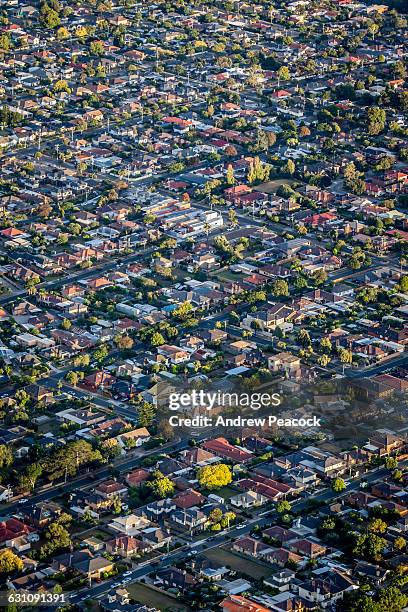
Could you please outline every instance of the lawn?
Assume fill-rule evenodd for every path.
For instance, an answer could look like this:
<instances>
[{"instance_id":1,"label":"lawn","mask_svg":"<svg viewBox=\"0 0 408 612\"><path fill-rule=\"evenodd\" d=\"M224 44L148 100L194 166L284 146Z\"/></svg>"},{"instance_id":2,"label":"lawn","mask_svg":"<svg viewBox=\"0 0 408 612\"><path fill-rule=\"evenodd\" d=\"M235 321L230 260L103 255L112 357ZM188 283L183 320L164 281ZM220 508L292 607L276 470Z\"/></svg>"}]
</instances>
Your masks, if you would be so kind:
<instances>
[{"instance_id":1,"label":"lawn","mask_svg":"<svg viewBox=\"0 0 408 612\"><path fill-rule=\"evenodd\" d=\"M215 271L210 274L211 276L216 278L220 281L240 281L244 278L244 274L240 273L237 273L226 270L221 270L223 271Z\"/></svg>"},{"instance_id":2,"label":"lawn","mask_svg":"<svg viewBox=\"0 0 408 612\"><path fill-rule=\"evenodd\" d=\"M276 180L269 181L258 185L254 188L255 191L259 191L263 193L272 194L276 193L277 189L282 185L290 185L294 182L289 179L280 179Z\"/></svg>"},{"instance_id":3,"label":"lawn","mask_svg":"<svg viewBox=\"0 0 408 612\"><path fill-rule=\"evenodd\" d=\"M239 491L230 487L226 486L219 489L216 489L213 493L218 496L228 501L229 499L235 495L237 495Z\"/></svg>"},{"instance_id":4,"label":"lawn","mask_svg":"<svg viewBox=\"0 0 408 612\"><path fill-rule=\"evenodd\" d=\"M272 568L263 563L257 562L221 547L212 549L205 552L204 556L211 560L229 567L233 570L243 573L254 579L258 579L270 576L273 572Z\"/></svg>"},{"instance_id":5,"label":"lawn","mask_svg":"<svg viewBox=\"0 0 408 612\"><path fill-rule=\"evenodd\" d=\"M93 528L95 529L90 529L85 527L82 530L80 540L82 540L87 539L93 537L104 541L113 538L111 534L97 527ZM82 532L86 531L87 532L83 533Z\"/></svg>"},{"instance_id":6,"label":"lawn","mask_svg":"<svg viewBox=\"0 0 408 612\"><path fill-rule=\"evenodd\" d=\"M185 611L190 611L189 607L182 603L177 599L168 595L164 592L140 583L133 583L126 587L131 597L139 603L154 607L159 610L163 611L167 609Z\"/></svg>"},{"instance_id":7,"label":"lawn","mask_svg":"<svg viewBox=\"0 0 408 612\"><path fill-rule=\"evenodd\" d=\"M41 433L48 433L48 432L52 433L57 436L61 435L60 423L57 422L54 417L51 416L48 421L38 424L38 432ZM48 415L43 415L46 416L50 416Z\"/></svg>"}]
</instances>

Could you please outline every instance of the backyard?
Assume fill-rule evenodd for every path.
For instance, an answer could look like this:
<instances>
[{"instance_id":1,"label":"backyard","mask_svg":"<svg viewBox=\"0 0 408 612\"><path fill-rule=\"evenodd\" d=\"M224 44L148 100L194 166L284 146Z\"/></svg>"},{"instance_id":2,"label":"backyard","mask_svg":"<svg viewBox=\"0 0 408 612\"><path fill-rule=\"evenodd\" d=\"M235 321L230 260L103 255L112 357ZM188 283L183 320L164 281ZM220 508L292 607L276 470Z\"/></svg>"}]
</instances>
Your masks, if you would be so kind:
<instances>
[{"instance_id":1,"label":"backyard","mask_svg":"<svg viewBox=\"0 0 408 612\"><path fill-rule=\"evenodd\" d=\"M294 182L289 179L280 179L278 180L274 180L270 181L257 185L254 189L255 191L259 191L263 193L271 194L275 194L278 188L283 185L290 185Z\"/></svg>"},{"instance_id":2,"label":"backyard","mask_svg":"<svg viewBox=\"0 0 408 612\"><path fill-rule=\"evenodd\" d=\"M259 579L269 576L273 573L272 568L263 563L251 560L247 557L242 556L224 548L220 547L205 552L204 556L209 559L230 568L235 571L240 572L249 576L254 579Z\"/></svg>"},{"instance_id":3,"label":"backyard","mask_svg":"<svg viewBox=\"0 0 408 612\"><path fill-rule=\"evenodd\" d=\"M190 611L190 608L184 604L181 603L178 599L155 588L139 583L134 583L127 586L127 589L131 597L141 604L144 604L162 611L169 610L178 610L184 612Z\"/></svg>"}]
</instances>

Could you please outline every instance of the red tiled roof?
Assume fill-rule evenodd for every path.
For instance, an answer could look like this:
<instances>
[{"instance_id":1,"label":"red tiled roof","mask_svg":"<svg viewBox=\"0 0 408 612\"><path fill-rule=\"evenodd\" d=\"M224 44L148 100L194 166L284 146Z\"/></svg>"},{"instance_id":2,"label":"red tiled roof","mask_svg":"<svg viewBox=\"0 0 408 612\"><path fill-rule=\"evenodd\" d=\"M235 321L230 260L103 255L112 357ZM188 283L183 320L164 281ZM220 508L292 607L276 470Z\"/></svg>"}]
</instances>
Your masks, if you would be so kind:
<instances>
[{"instance_id":1,"label":"red tiled roof","mask_svg":"<svg viewBox=\"0 0 408 612\"><path fill-rule=\"evenodd\" d=\"M237 595L232 595L223 600L220 605L225 612L270 612L270 610L251 600Z\"/></svg>"},{"instance_id":2,"label":"red tiled roof","mask_svg":"<svg viewBox=\"0 0 408 612\"><path fill-rule=\"evenodd\" d=\"M225 438L220 437L212 440L208 440L201 445L204 449L214 453L216 455L230 460L239 463L247 461L252 458L252 454L248 452L238 448L230 444Z\"/></svg>"},{"instance_id":3,"label":"red tiled roof","mask_svg":"<svg viewBox=\"0 0 408 612\"><path fill-rule=\"evenodd\" d=\"M309 217L306 217L304 220L305 223L309 223L312 225L321 225L328 221L334 220L338 217L334 214L326 212L327 213L316 214Z\"/></svg>"},{"instance_id":4,"label":"red tiled roof","mask_svg":"<svg viewBox=\"0 0 408 612\"><path fill-rule=\"evenodd\" d=\"M24 233L23 232L16 228L10 227L0 231L0 234L5 237L15 237L19 236Z\"/></svg>"},{"instance_id":5,"label":"red tiled roof","mask_svg":"<svg viewBox=\"0 0 408 612\"><path fill-rule=\"evenodd\" d=\"M239 487L246 491L253 491L262 495L272 500L279 498L281 496L281 492L277 489L265 484L259 483L252 479L249 478L241 480L237 483Z\"/></svg>"},{"instance_id":6,"label":"red tiled roof","mask_svg":"<svg viewBox=\"0 0 408 612\"><path fill-rule=\"evenodd\" d=\"M184 491L173 497L173 500L177 507L187 509L201 504L205 501L205 497L198 492L189 488L188 490Z\"/></svg>"},{"instance_id":7,"label":"red tiled roof","mask_svg":"<svg viewBox=\"0 0 408 612\"><path fill-rule=\"evenodd\" d=\"M141 469L135 469L127 475L126 480L129 484L131 486L136 486L136 485L144 482L148 479L150 474L147 470Z\"/></svg>"},{"instance_id":8,"label":"red tiled roof","mask_svg":"<svg viewBox=\"0 0 408 612\"><path fill-rule=\"evenodd\" d=\"M0 523L0 542L2 543L9 540L20 537L35 530L17 519L12 518Z\"/></svg>"}]
</instances>

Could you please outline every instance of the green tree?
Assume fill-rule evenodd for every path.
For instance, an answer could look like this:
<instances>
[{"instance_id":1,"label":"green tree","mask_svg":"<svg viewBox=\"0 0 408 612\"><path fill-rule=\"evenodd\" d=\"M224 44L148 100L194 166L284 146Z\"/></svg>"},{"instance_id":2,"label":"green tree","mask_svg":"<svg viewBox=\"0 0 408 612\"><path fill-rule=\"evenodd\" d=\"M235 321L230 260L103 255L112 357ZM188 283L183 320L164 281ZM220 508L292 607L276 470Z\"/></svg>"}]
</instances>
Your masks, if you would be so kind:
<instances>
[{"instance_id":1,"label":"green tree","mask_svg":"<svg viewBox=\"0 0 408 612\"><path fill-rule=\"evenodd\" d=\"M300 346L306 347L311 346L311 340L309 332L305 329L301 329L297 335L297 341L302 345Z\"/></svg>"},{"instance_id":2,"label":"green tree","mask_svg":"<svg viewBox=\"0 0 408 612\"><path fill-rule=\"evenodd\" d=\"M386 112L384 109L377 107L370 107L367 112L368 128L368 133L371 135L377 135L384 130L385 125L386 121Z\"/></svg>"},{"instance_id":3,"label":"green tree","mask_svg":"<svg viewBox=\"0 0 408 612\"><path fill-rule=\"evenodd\" d=\"M147 225L150 225L156 221L156 216L152 214L146 214L143 218L143 223Z\"/></svg>"},{"instance_id":4,"label":"green tree","mask_svg":"<svg viewBox=\"0 0 408 612\"><path fill-rule=\"evenodd\" d=\"M329 338L325 337L323 337L320 341L320 345L319 343L320 349L321 351L326 354L330 354L332 350L332 344Z\"/></svg>"},{"instance_id":5,"label":"green tree","mask_svg":"<svg viewBox=\"0 0 408 612\"><path fill-rule=\"evenodd\" d=\"M297 289L303 289L307 287L308 286L308 282L306 278L303 276L300 275L295 278L294 285Z\"/></svg>"},{"instance_id":6,"label":"green tree","mask_svg":"<svg viewBox=\"0 0 408 612\"><path fill-rule=\"evenodd\" d=\"M65 40L65 39L69 38L69 31L64 27L60 27L57 32L57 36L58 40Z\"/></svg>"},{"instance_id":7,"label":"green tree","mask_svg":"<svg viewBox=\"0 0 408 612\"><path fill-rule=\"evenodd\" d=\"M393 72L396 78L405 79L408 73L405 65L403 61L399 60L394 63L393 68ZM405 28L406 26L406 21L405 23Z\"/></svg>"},{"instance_id":8,"label":"green tree","mask_svg":"<svg viewBox=\"0 0 408 612\"><path fill-rule=\"evenodd\" d=\"M5 468L9 468L13 463L13 459L14 461L12 450L7 446L2 444L1 446L0 444L0 469Z\"/></svg>"},{"instance_id":9,"label":"green tree","mask_svg":"<svg viewBox=\"0 0 408 612\"><path fill-rule=\"evenodd\" d=\"M346 485L345 481L341 478L335 478L332 482L332 490L337 493L339 493L345 490L346 489Z\"/></svg>"},{"instance_id":10,"label":"green tree","mask_svg":"<svg viewBox=\"0 0 408 612\"><path fill-rule=\"evenodd\" d=\"M285 280L281 279L277 279L273 284L272 288L272 292L274 296L282 296L286 297L289 296L289 288L288 284Z\"/></svg>"},{"instance_id":11,"label":"green tree","mask_svg":"<svg viewBox=\"0 0 408 612\"><path fill-rule=\"evenodd\" d=\"M392 457L386 457L384 462L387 469L394 470L398 467L398 462L396 458Z\"/></svg>"},{"instance_id":12,"label":"green tree","mask_svg":"<svg viewBox=\"0 0 408 612\"><path fill-rule=\"evenodd\" d=\"M401 482L403 478L403 473L402 471L397 469L398 470L394 470L392 475L393 479L397 482Z\"/></svg>"},{"instance_id":13,"label":"green tree","mask_svg":"<svg viewBox=\"0 0 408 612\"><path fill-rule=\"evenodd\" d=\"M388 527L386 522L379 518L375 518L370 521L370 522L368 526L368 530L373 533L377 533L381 534L386 532L387 528Z\"/></svg>"},{"instance_id":14,"label":"green tree","mask_svg":"<svg viewBox=\"0 0 408 612\"><path fill-rule=\"evenodd\" d=\"M219 508L215 508L210 512L209 517L210 522L214 523L218 523L221 521L223 514L222 510Z\"/></svg>"},{"instance_id":15,"label":"green tree","mask_svg":"<svg viewBox=\"0 0 408 612\"><path fill-rule=\"evenodd\" d=\"M111 498L112 505L112 509L113 513L117 515L121 513L122 509L122 504L119 495L116 495Z\"/></svg>"},{"instance_id":16,"label":"green tree","mask_svg":"<svg viewBox=\"0 0 408 612\"><path fill-rule=\"evenodd\" d=\"M282 500L277 503L276 508L277 512L280 514L291 512L291 504L286 500Z\"/></svg>"},{"instance_id":17,"label":"green tree","mask_svg":"<svg viewBox=\"0 0 408 612\"><path fill-rule=\"evenodd\" d=\"M322 354L317 358L317 362L320 366L325 367L331 362L331 358L326 354Z\"/></svg>"},{"instance_id":18,"label":"green tree","mask_svg":"<svg viewBox=\"0 0 408 612\"><path fill-rule=\"evenodd\" d=\"M344 348L340 348L338 352L338 354L340 361L343 365L343 366L352 364L352 352L349 350Z\"/></svg>"},{"instance_id":19,"label":"green tree","mask_svg":"<svg viewBox=\"0 0 408 612\"><path fill-rule=\"evenodd\" d=\"M104 440L100 444L99 449L103 457L107 461L112 461L121 455L121 448L117 440L113 438Z\"/></svg>"},{"instance_id":20,"label":"green tree","mask_svg":"<svg viewBox=\"0 0 408 612\"><path fill-rule=\"evenodd\" d=\"M315 271L312 276L313 281L316 287L317 286L318 287L322 285L327 281L328 277L328 276L325 270L321 269L316 271Z\"/></svg>"},{"instance_id":21,"label":"green tree","mask_svg":"<svg viewBox=\"0 0 408 612\"><path fill-rule=\"evenodd\" d=\"M170 478L166 477L161 472L157 471L153 473L154 479L146 484L151 489L153 494L158 498L163 499L171 496L174 492L174 485Z\"/></svg>"},{"instance_id":22,"label":"green tree","mask_svg":"<svg viewBox=\"0 0 408 612\"><path fill-rule=\"evenodd\" d=\"M5 51L9 51L11 46L11 41L10 36L7 36L9 35L3 33L3 34L0 35L0 50Z\"/></svg>"},{"instance_id":23,"label":"green tree","mask_svg":"<svg viewBox=\"0 0 408 612\"><path fill-rule=\"evenodd\" d=\"M94 450L92 446L89 442L82 440L69 442L62 448L58 449L52 453L45 463L45 470L50 481L53 481L64 476L75 476L81 466L96 462L102 463L102 456L99 450Z\"/></svg>"},{"instance_id":24,"label":"green tree","mask_svg":"<svg viewBox=\"0 0 408 612\"><path fill-rule=\"evenodd\" d=\"M258 291L252 291L247 297L247 299L248 303L252 304L266 301L266 296L267 298L266 292L261 290L256 290Z\"/></svg>"},{"instance_id":25,"label":"green tree","mask_svg":"<svg viewBox=\"0 0 408 612\"><path fill-rule=\"evenodd\" d=\"M324 519L321 524L321 529L327 531L333 531L336 527L336 522L334 518L333 517L329 517L325 519Z\"/></svg>"},{"instance_id":26,"label":"green tree","mask_svg":"<svg viewBox=\"0 0 408 612\"><path fill-rule=\"evenodd\" d=\"M60 26L61 21L57 11L50 7L47 3L42 3L40 10L40 25L45 28L54 29Z\"/></svg>"},{"instance_id":27,"label":"green tree","mask_svg":"<svg viewBox=\"0 0 408 612\"><path fill-rule=\"evenodd\" d=\"M375 35L378 33L379 29L379 25L376 23L375 22L371 22L368 26L368 31L371 35L372 36L372 40L374 40Z\"/></svg>"},{"instance_id":28,"label":"green tree","mask_svg":"<svg viewBox=\"0 0 408 612\"><path fill-rule=\"evenodd\" d=\"M232 246L224 235L219 235L221 236L216 236L214 240L214 245L217 250L226 255L228 255L232 256L234 252L234 250Z\"/></svg>"},{"instance_id":29,"label":"green tree","mask_svg":"<svg viewBox=\"0 0 408 612\"><path fill-rule=\"evenodd\" d=\"M30 491L34 490L36 483L38 479L42 474L43 470L41 464L37 463L33 463L28 466L23 474L20 475L19 480L19 484L21 488L25 491L26 490Z\"/></svg>"},{"instance_id":30,"label":"green tree","mask_svg":"<svg viewBox=\"0 0 408 612\"><path fill-rule=\"evenodd\" d=\"M119 335L114 338L114 341L117 347L122 350L130 350L133 346L134 343L132 338L130 336L126 335Z\"/></svg>"},{"instance_id":31,"label":"green tree","mask_svg":"<svg viewBox=\"0 0 408 612\"><path fill-rule=\"evenodd\" d=\"M153 347L161 346L161 345L165 344L165 340L162 334L158 332L154 332L151 338L150 342Z\"/></svg>"},{"instance_id":32,"label":"green tree","mask_svg":"<svg viewBox=\"0 0 408 612\"><path fill-rule=\"evenodd\" d=\"M138 422L141 427L149 427L153 422L155 418L155 409L152 403L144 401L138 409Z\"/></svg>"},{"instance_id":33,"label":"green tree","mask_svg":"<svg viewBox=\"0 0 408 612\"><path fill-rule=\"evenodd\" d=\"M288 67L286 66L282 66L278 69L277 74L279 81L288 81L290 78L290 72Z\"/></svg>"},{"instance_id":34,"label":"green tree","mask_svg":"<svg viewBox=\"0 0 408 612\"><path fill-rule=\"evenodd\" d=\"M386 540L379 536L373 533L367 533L359 536L354 547L353 552L356 556L361 557L365 559L373 561L377 561L381 560L382 555L386 546Z\"/></svg>"},{"instance_id":35,"label":"green tree","mask_svg":"<svg viewBox=\"0 0 408 612\"><path fill-rule=\"evenodd\" d=\"M76 386L77 385L79 381L79 377L78 372L74 371L68 371L65 377L68 383L74 386Z\"/></svg>"},{"instance_id":36,"label":"green tree","mask_svg":"<svg viewBox=\"0 0 408 612\"><path fill-rule=\"evenodd\" d=\"M79 223L69 223L67 227L68 231L74 236L79 236L81 233L82 229Z\"/></svg>"},{"instance_id":37,"label":"green tree","mask_svg":"<svg viewBox=\"0 0 408 612\"><path fill-rule=\"evenodd\" d=\"M408 275L402 275L399 281L400 290L405 293L408 293Z\"/></svg>"},{"instance_id":38,"label":"green tree","mask_svg":"<svg viewBox=\"0 0 408 612\"><path fill-rule=\"evenodd\" d=\"M70 89L67 81L62 79L60 79L55 82L53 88L56 93L65 92L70 93L72 89Z\"/></svg>"},{"instance_id":39,"label":"green tree","mask_svg":"<svg viewBox=\"0 0 408 612\"><path fill-rule=\"evenodd\" d=\"M394 549L398 551L400 551L406 548L406 541L404 537L400 536L396 538L394 542Z\"/></svg>"},{"instance_id":40,"label":"green tree","mask_svg":"<svg viewBox=\"0 0 408 612\"><path fill-rule=\"evenodd\" d=\"M29 401L30 397L27 392L23 389L18 389L15 394L15 398L19 405L23 407L25 407Z\"/></svg>"},{"instance_id":41,"label":"green tree","mask_svg":"<svg viewBox=\"0 0 408 612\"><path fill-rule=\"evenodd\" d=\"M349 612L399 612L405 608L408 602L408 596L400 591L398 587L394 585L384 588L383 586L375 598L365 592L370 588L364 586L357 590L345 594L341 607L342 610Z\"/></svg>"},{"instance_id":42,"label":"green tree","mask_svg":"<svg viewBox=\"0 0 408 612\"><path fill-rule=\"evenodd\" d=\"M51 523L48 527L45 534L46 542L41 548L40 555L42 558L46 558L58 551L68 549L72 543L70 535L68 531L61 523L61 516L58 521Z\"/></svg>"},{"instance_id":43,"label":"green tree","mask_svg":"<svg viewBox=\"0 0 408 612\"><path fill-rule=\"evenodd\" d=\"M11 574L16 571L22 571L24 566L23 561L9 549L2 549L0 552L0 575L7 576Z\"/></svg>"},{"instance_id":44,"label":"green tree","mask_svg":"<svg viewBox=\"0 0 408 612\"><path fill-rule=\"evenodd\" d=\"M161 419L158 424L157 427L157 431L158 435L162 436L165 440L172 440L174 437L174 430L167 419Z\"/></svg>"},{"instance_id":45,"label":"green tree","mask_svg":"<svg viewBox=\"0 0 408 612\"><path fill-rule=\"evenodd\" d=\"M236 227L238 224L238 218L235 210L231 208L228 211L228 220L232 227Z\"/></svg>"},{"instance_id":46,"label":"green tree","mask_svg":"<svg viewBox=\"0 0 408 612\"><path fill-rule=\"evenodd\" d=\"M349 162L345 167L343 175L344 175L344 179L346 187L351 191L355 193L359 190L359 183L361 174L356 168L354 162Z\"/></svg>"},{"instance_id":47,"label":"green tree","mask_svg":"<svg viewBox=\"0 0 408 612\"><path fill-rule=\"evenodd\" d=\"M292 175L295 173L296 167L294 162L292 159L288 159L288 160L284 168L284 170L287 174Z\"/></svg>"},{"instance_id":48,"label":"green tree","mask_svg":"<svg viewBox=\"0 0 408 612\"><path fill-rule=\"evenodd\" d=\"M92 41L89 48L92 55L96 55L100 56L103 55L104 51L103 43L100 41Z\"/></svg>"},{"instance_id":49,"label":"green tree","mask_svg":"<svg viewBox=\"0 0 408 612\"><path fill-rule=\"evenodd\" d=\"M93 354L95 360L99 362L102 362L107 357L109 353L109 349L107 345L106 344L102 344L96 348Z\"/></svg>"},{"instance_id":50,"label":"green tree","mask_svg":"<svg viewBox=\"0 0 408 612\"><path fill-rule=\"evenodd\" d=\"M220 521L220 525L223 529L230 526L231 522L235 520L237 515L233 512L226 512L222 517Z\"/></svg>"},{"instance_id":51,"label":"green tree","mask_svg":"<svg viewBox=\"0 0 408 612\"><path fill-rule=\"evenodd\" d=\"M227 185L231 186L235 184L235 180L233 167L230 163L227 168L226 175L226 181Z\"/></svg>"},{"instance_id":52,"label":"green tree","mask_svg":"<svg viewBox=\"0 0 408 612\"><path fill-rule=\"evenodd\" d=\"M186 301L182 303L173 311L173 317L181 321L185 321L185 320L189 319L192 314L193 310L193 307L191 303L192 302Z\"/></svg>"},{"instance_id":53,"label":"green tree","mask_svg":"<svg viewBox=\"0 0 408 612\"><path fill-rule=\"evenodd\" d=\"M380 607L381 612L399 612L408 605L408 595L401 592L397 586L389 586L386 588L381 589L379 595L378 600Z\"/></svg>"}]
</instances>

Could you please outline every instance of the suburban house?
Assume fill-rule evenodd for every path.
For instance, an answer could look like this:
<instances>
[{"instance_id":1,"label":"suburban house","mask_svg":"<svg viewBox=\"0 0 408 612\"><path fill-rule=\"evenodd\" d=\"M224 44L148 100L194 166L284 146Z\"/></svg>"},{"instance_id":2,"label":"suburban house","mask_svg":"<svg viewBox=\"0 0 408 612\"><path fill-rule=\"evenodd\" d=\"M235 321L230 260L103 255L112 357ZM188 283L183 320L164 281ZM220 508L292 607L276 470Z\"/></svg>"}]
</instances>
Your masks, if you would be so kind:
<instances>
[{"instance_id":1,"label":"suburban house","mask_svg":"<svg viewBox=\"0 0 408 612\"><path fill-rule=\"evenodd\" d=\"M220 438L211 439L204 442L201 446L203 449L223 459L229 460L235 463L244 463L251 460L253 456L250 452L234 445L230 444L225 438L219 437Z\"/></svg>"},{"instance_id":2,"label":"suburban house","mask_svg":"<svg viewBox=\"0 0 408 612\"><path fill-rule=\"evenodd\" d=\"M150 525L150 521L143 517L132 514L126 516L114 517L112 521L108 525L112 531L117 531L124 535L129 536L134 536L139 534L141 530Z\"/></svg>"}]
</instances>

